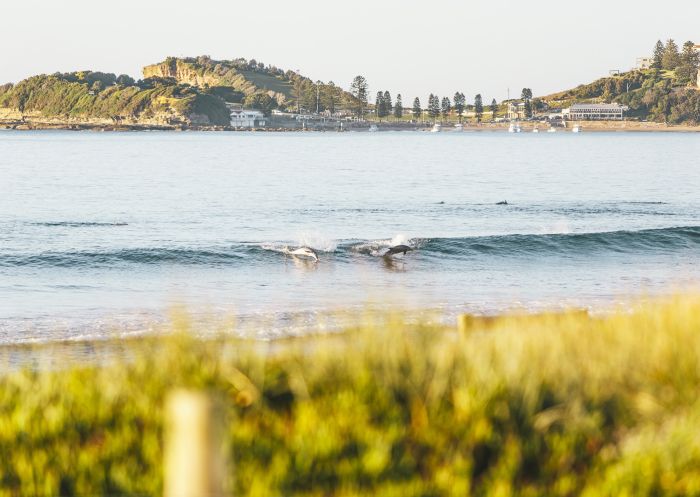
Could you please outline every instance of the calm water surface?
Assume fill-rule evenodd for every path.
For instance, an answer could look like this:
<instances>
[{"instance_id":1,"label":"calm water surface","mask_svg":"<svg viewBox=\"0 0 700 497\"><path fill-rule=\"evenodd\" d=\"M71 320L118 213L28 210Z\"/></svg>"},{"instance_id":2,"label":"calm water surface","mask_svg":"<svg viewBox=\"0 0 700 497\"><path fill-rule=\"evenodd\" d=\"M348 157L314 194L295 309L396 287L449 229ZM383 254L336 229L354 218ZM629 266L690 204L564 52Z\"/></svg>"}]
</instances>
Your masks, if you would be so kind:
<instances>
[{"instance_id":1,"label":"calm water surface","mask_svg":"<svg viewBox=\"0 0 700 497\"><path fill-rule=\"evenodd\" d=\"M166 316L173 305L184 305L194 315L263 317L267 325L257 328L260 336L271 337L294 333L319 320L317 312L375 304L437 310L448 319L458 312L497 312L516 306L535 309L573 305L601 309L641 294L662 293L695 286L700 279L700 136L693 134L546 134L381 132L377 133L97 133L0 131L0 340L5 343L105 336L118 332L139 332ZM283 254L286 247L308 244L320 252L319 264L306 263ZM401 242L416 250L393 261L380 257L390 244Z\"/></svg>"}]
</instances>

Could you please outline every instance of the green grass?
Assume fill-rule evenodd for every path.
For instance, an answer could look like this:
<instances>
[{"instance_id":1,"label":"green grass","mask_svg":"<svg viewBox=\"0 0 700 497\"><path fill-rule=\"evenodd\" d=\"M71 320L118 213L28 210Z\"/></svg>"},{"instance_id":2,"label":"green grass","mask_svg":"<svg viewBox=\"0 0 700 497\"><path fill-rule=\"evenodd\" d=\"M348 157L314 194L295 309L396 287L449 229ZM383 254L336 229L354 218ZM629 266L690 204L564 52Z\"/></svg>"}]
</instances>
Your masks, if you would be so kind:
<instances>
[{"instance_id":1,"label":"green grass","mask_svg":"<svg viewBox=\"0 0 700 497\"><path fill-rule=\"evenodd\" d=\"M422 324L407 324L398 316L375 316L364 325L340 334L269 343L231 339L196 340L186 320L175 323L173 336L139 340L117 345L126 355L100 367L67 365L57 370L23 370L0 377L0 496L161 494L163 402L169 391L181 387L212 392L224 399L230 422L225 442L236 465L229 478L237 496L599 496L700 496L700 298L691 296L641 304L633 310L595 319L578 313L465 320L464 329Z\"/></svg>"}]
</instances>

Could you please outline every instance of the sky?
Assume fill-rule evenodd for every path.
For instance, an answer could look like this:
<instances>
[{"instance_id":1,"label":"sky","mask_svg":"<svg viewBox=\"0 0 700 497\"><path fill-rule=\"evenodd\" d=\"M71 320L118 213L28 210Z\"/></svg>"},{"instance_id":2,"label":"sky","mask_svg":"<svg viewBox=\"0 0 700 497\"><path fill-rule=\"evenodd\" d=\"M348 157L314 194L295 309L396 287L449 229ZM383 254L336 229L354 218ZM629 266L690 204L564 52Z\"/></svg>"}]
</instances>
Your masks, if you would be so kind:
<instances>
[{"instance_id":1,"label":"sky","mask_svg":"<svg viewBox=\"0 0 700 497\"><path fill-rule=\"evenodd\" d=\"M315 80L332 81L347 89L355 74L367 77L372 95L379 89L401 94L407 106L416 95L423 99L430 93L452 96L458 90L470 101L480 92L486 101L519 95L523 87L532 88L534 95L543 95L575 86L608 74L611 69L627 70L634 66L637 57L649 55L657 39L674 38L680 46L686 39L700 43L700 2L696 0L586 0L575 2L556 0L427 0L353 0L349 2L322 0L270 0L264 1L208 0L120 0L113 2L78 0L19 0L4 2L0 59L0 82L16 82L31 75L87 69L141 77L141 68L170 56L208 55L215 59L250 58L285 69L296 70Z\"/></svg>"}]
</instances>

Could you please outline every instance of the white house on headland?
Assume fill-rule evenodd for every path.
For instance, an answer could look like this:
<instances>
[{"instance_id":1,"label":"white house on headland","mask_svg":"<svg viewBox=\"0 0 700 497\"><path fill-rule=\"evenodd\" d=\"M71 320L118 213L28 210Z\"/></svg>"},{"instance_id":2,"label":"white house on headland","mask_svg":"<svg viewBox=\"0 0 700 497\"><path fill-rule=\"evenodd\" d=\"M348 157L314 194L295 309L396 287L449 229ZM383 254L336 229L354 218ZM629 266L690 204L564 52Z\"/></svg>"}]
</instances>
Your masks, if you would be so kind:
<instances>
[{"instance_id":1,"label":"white house on headland","mask_svg":"<svg viewBox=\"0 0 700 497\"><path fill-rule=\"evenodd\" d=\"M638 57L636 61L636 69L650 69L653 63L653 58L649 57Z\"/></svg>"},{"instance_id":2,"label":"white house on headland","mask_svg":"<svg viewBox=\"0 0 700 497\"><path fill-rule=\"evenodd\" d=\"M266 119L264 115L261 111L253 109L230 109L230 122L232 127L241 128L257 128L266 126Z\"/></svg>"},{"instance_id":3,"label":"white house on headland","mask_svg":"<svg viewBox=\"0 0 700 497\"><path fill-rule=\"evenodd\" d=\"M512 101L508 103L506 113L506 120L514 120L525 119L526 115L524 102L516 102Z\"/></svg>"},{"instance_id":4,"label":"white house on headland","mask_svg":"<svg viewBox=\"0 0 700 497\"><path fill-rule=\"evenodd\" d=\"M624 114L630 108L614 103L609 104L574 104L568 109L563 109L562 113L563 119L580 120L623 120Z\"/></svg>"}]
</instances>

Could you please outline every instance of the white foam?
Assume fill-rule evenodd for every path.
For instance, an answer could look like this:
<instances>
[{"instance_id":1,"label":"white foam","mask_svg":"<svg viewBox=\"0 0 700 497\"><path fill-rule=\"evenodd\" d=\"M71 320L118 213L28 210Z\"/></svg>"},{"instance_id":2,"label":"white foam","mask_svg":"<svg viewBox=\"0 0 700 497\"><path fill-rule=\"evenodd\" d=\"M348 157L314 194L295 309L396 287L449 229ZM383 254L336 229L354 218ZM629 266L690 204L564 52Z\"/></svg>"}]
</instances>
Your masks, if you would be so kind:
<instances>
[{"instance_id":1,"label":"white foam","mask_svg":"<svg viewBox=\"0 0 700 497\"><path fill-rule=\"evenodd\" d=\"M572 230L569 221L565 219L561 219L549 226L543 226L540 230L540 234L568 234L572 233Z\"/></svg>"},{"instance_id":2,"label":"white foam","mask_svg":"<svg viewBox=\"0 0 700 497\"><path fill-rule=\"evenodd\" d=\"M337 241L328 238L317 232L306 232L299 234L297 239L299 246L307 246L318 251L327 252L334 252L337 247Z\"/></svg>"}]
</instances>

